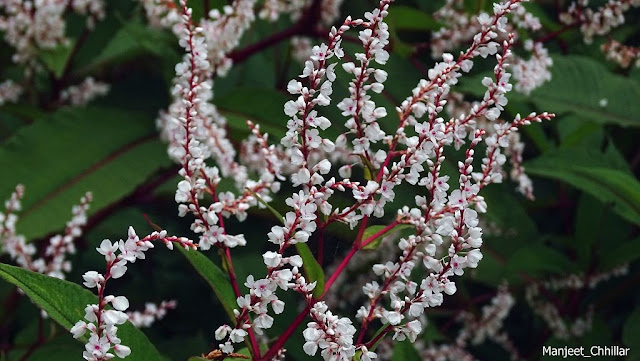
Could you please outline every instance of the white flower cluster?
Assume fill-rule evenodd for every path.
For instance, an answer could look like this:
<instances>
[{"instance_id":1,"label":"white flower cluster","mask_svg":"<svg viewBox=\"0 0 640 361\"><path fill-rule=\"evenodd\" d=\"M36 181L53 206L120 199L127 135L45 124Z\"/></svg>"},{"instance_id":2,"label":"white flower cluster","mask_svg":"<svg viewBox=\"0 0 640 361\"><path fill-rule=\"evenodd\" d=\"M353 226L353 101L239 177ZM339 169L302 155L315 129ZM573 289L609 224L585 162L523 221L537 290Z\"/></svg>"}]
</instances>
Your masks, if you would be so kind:
<instances>
[{"instance_id":1,"label":"white flower cluster","mask_svg":"<svg viewBox=\"0 0 640 361\"><path fill-rule=\"evenodd\" d=\"M443 7L434 14L435 19L447 25L434 33L430 43L432 56L438 57L447 51L451 51L468 42L477 33L481 30L481 23L475 22L472 16L465 11L463 2L458 0L448 0ZM524 43L524 50L531 54L528 60L514 55L513 75L516 82L515 90L526 95L547 81L551 80L550 68L552 61L542 43L537 43L528 38ZM522 6L513 10L511 19L516 27L508 26L507 31L517 39L521 36L516 29L534 32L541 29L540 20Z\"/></svg>"},{"instance_id":2,"label":"white flower cluster","mask_svg":"<svg viewBox=\"0 0 640 361\"><path fill-rule=\"evenodd\" d=\"M236 0L230 5L224 6L221 12L216 9L209 12L209 17L202 20L200 24L203 30L209 52L208 57L214 72L221 76L226 75L232 66L232 60L227 56L230 51L237 47L245 31L248 29L255 19L255 14L253 8L257 0Z\"/></svg>"},{"instance_id":3,"label":"white flower cluster","mask_svg":"<svg viewBox=\"0 0 640 361\"><path fill-rule=\"evenodd\" d=\"M306 342L303 346L303 350L309 355L314 356L317 352L318 348L322 349L321 354L324 360L351 360L356 353L356 349L353 343L354 336L356 329L349 318L333 315L324 302L318 302L310 309L310 315L315 321L307 323L307 328L302 332ZM362 354L369 359L376 357L375 353L369 353L368 351Z\"/></svg>"},{"instance_id":4,"label":"white flower cluster","mask_svg":"<svg viewBox=\"0 0 640 361\"><path fill-rule=\"evenodd\" d=\"M273 22L277 21L281 14L289 13L293 19L297 19L300 15L303 9L311 4L311 0L265 0L258 14L261 19L265 19Z\"/></svg>"},{"instance_id":5,"label":"white flower cluster","mask_svg":"<svg viewBox=\"0 0 640 361\"><path fill-rule=\"evenodd\" d=\"M553 63L546 48L544 48L542 43L535 42L529 39L524 42L524 48L531 53L530 59L526 60L519 58L514 62L513 71L514 78L517 82L515 88L519 92L527 95L544 83L551 80L551 74L549 70Z\"/></svg>"},{"instance_id":6,"label":"white flower cluster","mask_svg":"<svg viewBox=\"0 0 640 361\"><path fill-rule=\"evenodd\" d=\"M551 302L539 298L541 291L540 285L535 284L531 284L525 291L526 300L534 312L539 315L556 338L562 340L566 340L575 337L581 336L592 328L593 312L593 308L589 308L583 316L579 316L570 321L564 319L558 308Z\"/></svg>"},{"instance_id":7,"label":"white flower cluster","mask_svg":"<svg viewBox=\"0 0 640 361\"><path fill-rule=\"evenodd\" d=\"M13 103L17 102L19 98L23 91L22 87L11 80L8 80L0 83L0 106L6 103Z\"/></svg>"},{"instance_id":8,"label":"white flower cluster","mask_svg":"<svg viewBox=\"0 0 640 361\"><path fill-rule=\"evenodd\" d=\"M161 28L172 28L181 22L179 12L173 0L139 0L143 6L149 23L152 27Z\"/></svg>"},{"instance_id":9,"label":"white flower cluster","mask_svg":"<svg viewBox=\"0 0 640 361\"><path fill-rule=\"evenodd\" d=\"M87 25L91 28L96 21L104 18L104 4L102 0L39 0L35 1L29 0L3 0L0 4L0 29L4 34L4 38L7 43L15 48L16 52L13 56L13 61L20 64L28 64L33 61L36 51L42 49L52 49L60 45L66 45L69 41L65 34L66 23L63 18L69 9L81 15L87 15Z\"/></svg>"},{"instance_id":10,"label":"white flower cluster","mask_svg":"<svg viewBox=\"0 0 640 361\"><path fill-rule=\"evenodd\" d=\"M129 316L125 312L129 306L129 300L124 296L105 295L106 284L108 280L121 278L126 272L128 263L133 263L138 259L145 259L145 252L154 247L153 242L163 242L169 249L173 249L173 241L186 249L197 249L197 244L183 237L167 236L167 231L155 232L141 239L137 236L133 227L129 227L127 239L115 243L105 238L96 250L106 258L106 268L104 274L94 271L88 271L83 275L84 285L88 288L97 288L98 296L98 303L86 305L84 319L77 322L70 331L76 339L85 335L88 330L90 335L83 354L83 358L88 361L107 361L115 356L109 351L113 351L120 358L124 358L132 352L128 346L123 345L117 335L118 326L123 324L129 320ZM114 309L106 309L109 303Z\"/></svg>"},{"instance_id":11,"label":"white flower cluster","mask_svg":"<svg viewBox=\"0 0 640 361\"><path fill-rule=\"evenodd\" d=\"M390 54L384 49L389 43L389 36L388 25L382 21L388 13L389 0L379 8L365 14L366 21L362 25L365 29L359 32L359 38L366 53L355 53L355 59L360 63L346 62L341 65L345 71L354 76L348 87L350 96L342 100L337 106L348 119L345 125L349 133L355 134L355 138L352 142L354 153L362 156L377 169L386 156L382 150L373 155L370 151L370 146L384 139L386 135L381 129L377 121L387 116L387 110L383 107L377 107L366 92L370 90L376 93L381 93L388 75L386 71L371 67L372 60L381 65L386 64ZM389 184L389 188L393 188L393 184Z\"/></svg>"},{"instance_id":12,"label":"white flower cluster","mask_svg":"<svg viewBox=\"0 0 640 361\"><path fill-rule=\"evenodd\" d=\"M588 8L589 0L580 0L571 4L566 12L560 14L560 21L567 25L579 25L582 33L584 41L588 44L592 43L595 36L604 36L611 32L611 30L624 24L625 20L624 13L632 7L636 7L640 6L640 0L609 0L602 6L595 10Z\"/></svg>"},{"instance_id":13,"label":"white flower cluster","mask_svg":"<svg viewBox=\"0 0 640 361\"><path fill-rule=\"evenodd\" d=\"M26 81L32 78L34 72L42 69L42 63L38 56L41 51L53 50L61 46L70 46L72 42L65 34L66 28L65 17L72 12L87 17L87 29L93 29L96 21L104 18L104 0L3 0L0 3L0 31L4 36L4 41L15 50L12 56L12 61L17 64L24 65L24 73ZM6 102L17 102L27 81L20 85L9 80L0 83L0 106ZM78 91L74 91L72 101L85 98Z\"/></svg>"},{"instance_id":14,"label":"white flower cluster","mask_svg":"<svg viewBox=\"0 0 640 361\"><path fill-rule=\"evenodd\" d=\"M587 274L574 274L560 278L556 278L540 283L534 283L528 286L525 291L526 300L535 313L539 315L545 322L556 338L565 340L574 337L578 337L591 330L593 314L593 305L590 305L585 315L575 318L572 323L564 318L561 314L556 304L554 304L555 296L550 291L572 290L577 291L589 289L595 289L599 284L612 278L626 275L629 271L629 264L624 264L608 271L599 273ZM544 299L540 299L540 295L544 296Z\"/></svg>"},{"instance_id":15,"label":"white flower cluster","mask_svg":"<svg viewBox=\"0 0 640 361\"><path fill-rule=\"evenodd\" d=\"M34 259L37 251L35 243L27 243L24 236L16 233L15 225L18 219L16 212L21 211L21 200L24 194L24 189L23 185L17 185L16 190L5 203L6 213L0 212L0 249L2 253L6 253L21 267L36 272L61 279L65 279L65 274L71 270L71 263L65 259L68 254L74 254L76 250L74 240L82 235L82 228L87 224L87 215L92 199L92 193L86 193L80 200L80 204L72 207L72 219L67 222L64 233L53 236L49 240L42 257Z\"/></svg>"},{"instance_id":16,"label":"white flower cluster","mask_svg":"<svg viewBox=\"0 0 640 361\"><path fill-rule=\"evenodd\" d=\"M129 320L135 327L140 328L146 328L150 327L157 321L163 319L166 315L168 310L176 309L178 303L174 300L169 301L163 301L157 305L153 303L146 303L144 311L139 311L127 312Z\"/></svg>"},{"instance_id":17,"label":"white flower cluster","mask_svg":"<svg viewBox=\"0 0 640 361\"><path fill-rule=\"evenodd\" d=\"M625 45L611 38L610 40L603 44L602 44L601 48L607 59L613 61L623 68L627 68L633 65L636 67L640 67L640 47L637 47Z\"/></svg>"},{"instance_id":18,"label":"white flower cluster","mask_svg":"<svg viewBox=\"0 0 640 361\"><path fill-rule=\"evenodd\" d=\"M475 315L469 312L464 312L458 316L458 320L463 326L456 339L456 344L460 346L465 346L468 340L475 345L482 344L486 339L494 340L505 336L500 333L504 321L516 302L504 284L499 289L495 297L493 297L490 304L484 306L481 311L481 316L477 318Z\"/></svg>"},{"instance_id":19,"label":"white flower cluster","mask_svg":"<svg viewBox=\"0 0 640 361\"><path fill-rule=\"evenodd\" d=\"M86 105L93 100L98 97L106 95L109 91L110 87L109 84L97 81L92 77L88 77L79 84L69 87L61 91L60 97L61 103L67 103L73 106L82 106Z\"/></svg>"},{"instance_id":20,"label":"white flower cluster","mask_svg":"<svg viewBox=\"0 0 640 361\"><path fill-rule=\"evenodd\" d=\"M190 211L196 218L192 226L193 231L200 234L200 246L204 251L213 246L232 248L245 245L246 241L243 235L230 235L226 233L221 217L228 217L234 215L240 220L245 220L247 208L258 204L258 197L265 202L270 200L270 192L279 190L280 160L274 156L275 148L267 146L266 136L260 133L259 127L249 124L255 141L261 146L261 154L265 162L265 167L258 180L249 179L246 167L235 162L236 152L219 120L224 120L209 101L212 97L211 84L212 68L208 58L209 53L204 28L192 26L191 11L182 1L182 32L180 43L187 52L183 61L176 66L176 77L173 91L174 101L167 113L161 116L165 136L170 139L169 152L171 157L182 164L181 174L185 179L178 184L175 199L179 204L179 215L184 216ZM234 178L237 188L243 193L237 196L231 192L217 193L217 188L221 175ZM206 207L199 203L206 193L213 196L213 204ZM215 159L217 167L208 166L204 161L209 158ZM237 5L236 10L244 9L247 5Z\"/></svg>"},{"instance_id":21,"label":"white flower cluster","mask_svg":"<svg viewBox=\"0 0 640 361\"><path fill-rule=\"evenodd\" d=\"M547 289L555 291L563 289L579 289L587 287L594 289L601 283L609 280L614 277L620 277L629 273L629 264L624 264L605 272L591 274L587 276L580 274L572 274L566 277L548 280L543 283Z\"/></svg>"},{"instance_id":22,"label":"white flower cluster","mask_svg":"<svg viewBox=\"0 0 640 361\"><path fill-rule=\"evenodd\" d=\"M413 345L420 354L423 360L438 361L476 360L467 349L469 341L472 345L480 345L488 339L503 347L513 361L523 360L518 351L505 332L501 332L504 321L516 302L504 284L499 287L498 292L487 305L483 306L479 317L468 311L464 311L456 316L456 320L462 324L454 343L437 345L431 344L426 346L421 339Z\"/></svg>"},{"instance_id":23,"label":"white flower cluster","mask_svg":"<svg viewBox=\"0 0 640 361\"><path fill-rule=\"evenodd\" d=\"M212 68L205 30L192 23L191 11L182 0L182 19L180 44L187 51L184 60L176 66L175 99L166 117L171 156L182 164L180 174L184 177L175 193L180 215L192 212L196 218L191 229L201 234L200 243L204 250L214 245L222 249L225 264L231 265L230 248L246 243L243 237L226 235L222 218L234 214L243 220L248 207L256 203L257 195L269 202L268 193L258 193L273 187L285 166L293 186L299 188L285 202L292 209L283 216L282 225L273 226L266 238L278 248L262 255L268 274L263 278L249 276L244 285L250 290L247 295L240 294L232 266L227 269L236 294L235 326L222 325L215 332L221 352L229 354L248 337L253 353L260 353L255 336L272 327L274 321L269 311L280 314L285 304L276 294L278 289L302 294L307 305L292 327L303 320L307 311L312 319L303 333L305 340L304 351L311 355L320 350L324 360L348 360L358 351L369 361L378 355L368 350L376 340L392 332L395 340L416 340L423 327L421 320L425 308L439 306L447 294L456 293L456 285L450 278L463 275L465 268L476 268L481 258L482 231L478 225L478 213L487 210L480 192L486 185L503 181L504 150L512 154L510 139L519 127L554 117L546 113L517 117L511 122L499 120L507 101L506 95L512 88L507 70L515 37L509 30L506 15L519 8L521 0L510 0L494 6L493 13L478 16L478 33L472 36L473 44L457 57L444 52L442 61L428 71L428 80L421 80L410 96L396 110L400 121L395 133L387 136L377 122L388 114L386 109L376 106L368 92L381 93L387 73L371 64L385 64L389 56L385 48L389 41L388 27L384 22L391 0L382 0L377 8L365 14L365 19L347 18L342 25L331 29L327 43L313 47L299 79L289 81L287 91L298 98L284 104L284 112L289 118L286 135L280 141L285 150L269 145L257 126L248 122L252 134L244 146L245 154L260 149L259 154L246 156L252 166L262 170L260 182L247 183L247 169L234 161L236 155L216 117L215 108L210 104ZM351 319L335 315L321 299L358 250L373 241L377 235L363 239L363 232L370 217L383 217L385 205L395 199L394 188L404 182L425 188L426 196L416 196L416 208L405 206L398 210L397 220L385 229L389 231L402 222L412 225L416 233L399 241L400 259L373 265L373 271L383 282L369 282L362 288L369 302L356 313L362 324L358 339ZM317 233L320 237L328 225L338 221L361 229L352 248L322 289L314 292L316 284L305 279L300 270L304 265L300 256L286 256L285 252L293 245L306 242ZM334 141L322 135L333 123L316 108L330 105L337 64L345 55L341 45L343 34L353 27L363 27L358 36L365 50L341 67L354 78L349 85L349 96L336 105L347 118L347 132ZM471 71L474 57L496 56L497 61L493 78L486 77L482 83L488 88L482 101L470 107L469 111L445 121L441 116L451 88L462 74ZM461 148L466 145L464 159L458 163L458 185L450 189L449 176L440 174L446 146ZM253 185L254 189L238 197L228 193L218 194L217 187L221 176L233 176L237 186ZM342 160L345 154L357 154L356 160L339 170L342 181L329 176L333 166L329 157ZM335 191L351 193L354 203L340 210L329 202ZM367 328L376 318L389 325L375 339L365 342ZM365 167L370 175L365 184L350 180L350 168L355 165ZM253 355L261 359L281 358L285 338L280 338L265 355ZM483 140L486 144L486 154L478 171L474 171L475 147ZM426 276L417 282L412 279L412 269L426 267ZM213 203L207 208L199 203L206 193L211 195ZM204 161L212 156L220 168L207 166ZM227 13L232 14L241 1L233 2ZM322 158L318 154L331 154L337 151L341 155Z\"/></svg>"}]
</instances>

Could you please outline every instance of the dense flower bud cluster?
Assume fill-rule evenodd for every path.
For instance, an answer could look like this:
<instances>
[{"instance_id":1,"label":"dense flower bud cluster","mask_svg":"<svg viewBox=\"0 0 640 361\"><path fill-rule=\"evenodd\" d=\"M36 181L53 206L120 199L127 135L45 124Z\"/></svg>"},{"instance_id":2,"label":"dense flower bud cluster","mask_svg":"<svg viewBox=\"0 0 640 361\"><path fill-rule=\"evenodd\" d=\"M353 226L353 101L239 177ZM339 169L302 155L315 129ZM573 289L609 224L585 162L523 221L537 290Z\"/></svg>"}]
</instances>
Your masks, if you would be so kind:
<instances>
[{"instance_id":1,"label":"dense flower bud cluster","mask_svg":"<svg viewBox=\"0 0 640 361\"><path fill-rule=\"evenodd\" d=\"M86 193L80 200L80 204L72 207L72 219L67 222L64 233L55 235L49 239L42 257L35 258L37 251L35 243L28 243L23 235L16 233L15 225L18 219L16 212L21 211L21 200L24 194L24 189L23 185L18 185L15 191L5 203L6 209L5 213L0 212L0 249L2 253L6 253L21 267L36 272L61 279L65 279L65 273L71 272L71 264L65 257L70 254L75 254L76 250L74 240L82 235L82 228L87 224L87 215L92 199L92 193Z\"/></svg>"}]
</instances>

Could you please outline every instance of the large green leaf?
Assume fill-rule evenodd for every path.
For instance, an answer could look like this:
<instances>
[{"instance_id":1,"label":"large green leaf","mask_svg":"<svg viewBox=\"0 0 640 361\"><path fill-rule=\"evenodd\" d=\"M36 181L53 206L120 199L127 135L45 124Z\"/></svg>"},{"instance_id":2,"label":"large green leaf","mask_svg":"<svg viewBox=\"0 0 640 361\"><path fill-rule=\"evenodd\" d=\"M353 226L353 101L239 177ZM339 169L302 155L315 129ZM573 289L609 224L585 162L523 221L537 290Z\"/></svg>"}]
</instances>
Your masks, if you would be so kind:
<instances>
[{"instance_id":1,"label":"large green leaf","mask_svg":"<svg viewBox=\"0 0 640 361\"><path fill-rule=\"evenodd\" d=\"M585 121L591 121L602 124L616 124L622 126L640 127L640 103L636 101L640 96L640 84L632 79L615 74L598 62L586 57L575 56L561 56L553 58L554 63L551 69L552 79L534 91L527 97L514 91L508 94L509 101L528 101L534 103L540 110L556 113L571 113ZM482 96L487 89L481 85L482 78L491 74L485 73L464 79L459 88L477 96ZM601 101L607 104L602 106Z\"/></svg>"},{"instance_id":2,"label":"large green leaf","mask_svg":"<svg viewBox=\"0 0 640 361\"><path fill-rule=\"evenodd\" d=\"M160 57L168 57L172 60L176 60L177 54L174 49L175 38L168 34L150 27L137 21L133 20L120 27L119 29L97 56L94 57L93 62L90 67L118 61L124 61L145 54L151 54Z\"/></svg>"},{"instance_id":3,"label":"large green leaf","mask_svg":"<svg viewBox=\"0 0 640 361\"><path fill-rule=\"evenodd\" d=\"M540 275L548 273L554 273L563 274L569 272L577 272L578 270L575 264L572 262L560 252L543 244L532 244L532 245L521 248L512 255L507 262L506 269L507 274L515 274L523 272L529 275Z\"/></svg>"},{"instance_id":4,"label":"large green leaf","mask_svg":"<svg viewBox=\"0 0 640 361\"><path fill-rule=\"evenodd\" d=\"M235 322L235 317L233 311L236 305L236 299L234 292L226 274L216 265L204 255L201 252L192 250L188 251L178 246L179 250L195 269L211 287L222 305L229 316L231 320Z\"/></svg>"},{"instance_id":5,"label":"large green leaf","mask_svg":"<svg viewBox=\"0 0 640 361\"><path fill-rule=\"evenodd\" d=\"M0 184L0 195L7 198L17 183L25 184L26 190L21 218L17 225L19 231L29 239L41 237L55 230L62 229L69 218L71 206L87 191L93 191L94 199L90 212L92 214L129 194L159 169L170 165L165 146L157 139L152 119L133 113L101 108L77 108L61 110L20 129L0 147L0 167L3 171L3 180Z\"/></svg>"},{"instance_id":6,"label":"large green leaf","mask_svg":"<svg viewBox=\"0 0 640 361\"><path fill-rule=\"evenodd\" d=\"M565 112L572 112L586 119L601 123L611 123L623 126L640 126L640 104L637 100L640 96L640 85L632 80L612 73L603 65L589 58L577 56L568 56L564 57L555 57L552 69L552 80L532 93L530 99L541 109L556 113ZM600 104L602 99L606 99L606 107Z\"/></svg>"},{"instance_id":7,"label":"large green leaf","mask_svg":"<svg viewBox=\"0 0 640 361\"><path fill-rule=\"evenodd\" d=\"M586 151L578 152L564 150L560 152L548 153L525 165L528 173L541 176L562 180L606 203L611 203L615 212L629 221L640 225L640 182L631 174L627 171L615 168L611 168L606 159L601 156L590 157Z\"/></svg>"},{"instance_id":8,"label":"large green leaf","mask_svg":"<svg viewBox=\"0 0 640 361\"><path fill-rule=\"evenodd\" d=\"M31 300L48 313L48 315L68 331L77 321L84 319L84 308L89 304L97 304L97 296L77 284L25 270L20 268L0 263L0 277L21 289ZM162 357L144 334L129 322L118 327L118 335L122 340L122 344L129 346L133 352L127 357L127 361L157 361ZM83 348L78 346L77 352L80 356Z\"/></svg>"}]
</instances>

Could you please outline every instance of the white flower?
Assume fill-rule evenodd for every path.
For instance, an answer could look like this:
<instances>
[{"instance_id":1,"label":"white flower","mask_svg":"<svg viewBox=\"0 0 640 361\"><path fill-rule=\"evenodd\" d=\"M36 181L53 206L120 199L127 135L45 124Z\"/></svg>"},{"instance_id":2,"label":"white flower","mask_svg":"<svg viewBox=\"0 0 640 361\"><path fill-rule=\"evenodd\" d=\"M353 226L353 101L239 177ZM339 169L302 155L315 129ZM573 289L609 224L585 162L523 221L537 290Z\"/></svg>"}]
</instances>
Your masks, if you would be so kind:
<instances>
[{"instance_id":1,"label":"white flower","mask_svg":"<svg viewBox=\"0 0 640 361\"><path fill-rule=\"evenodd\" d=\"M270 268L274 268L279 266L281 262L282 258L282 256L275 252L269 251L263 254L263 258L265 265Z\"/></svg>"},{"instance_id":2,"label":"white flower","mask_svg":"<svg viewBox=\"0 0 640 361\"><path fill-rule=\"evenodd\" d=\"M316 353L318 349L318 343L313 341L307 341L309 342L305 342L303 346L303 349L306 354L310 356L314 356Z\"/></svg>"},{"instance_id":3,"label":"white flower","mask_svg":"<svg viewBox=\"0 0 640 361\"><path fill-rule=\"evenodd\" d=\"M99 253L105 256L106 261L108 262L112 262L116 258L115 253L118 249L118 244L112 244L111 240L106 239L101 242L100 247L96 248Z\"/></svg>"},{"instance_id":4,"label":"white flower","mask_svg":"<svg viewBox=\"0 0 640 361\"><path fill-rule=\"evenodd\" d=\"M119 358L124 358L130 355L131 354L131 350L129 347L119 344L117 344L113 346L114 351Z\"/></svg>"},{"instance_id":5,"label":"white flower","mask_svg":"<svg viewBox=\"0 0 640 361\"><path fill-rule=\"evenodd\" d=\"M221 325L215 332L215 336L216 340L220 340L224 339L231 330L231 327L227 325Z\"/></svg>"},{"instance_id":6,"label":"white flower","mask_svg":"<svg viewBox=\"0 0 640 361\"><path fill-rule=\"evenodd\" d=\"M88 288L92 288L97 287L97 285L104 281L104 277L102 275L95 271L87 271L82 277L86 281L82 283Z\"/></svg>"},{"instance_id":7,"label":"white flower","mask_svg":"<svg viewBox=\"0 0 640 361\"><path fill-rule=\"evenodd\" d=\"M87 326L86 322L82 321L78 321L70 330L70 331L76 339L83 336L86 332L87 328Z\"/></svg>"},{"instance_id":8,"label":"white flower","mask_svg":"<svg viewBox=\"0 0 640 361\"><path fill-rule=\"evenodd\" d=\"M403 316L400 312L394 311L390 311L384 310L383 315L384 319L390 324L392 325L396 325L402 322Z\"/></svg>"},{"instance_id":9,"label":"white flower","mask_svg":"<svg viewBox=\"0 0 640 361\"><path fill-rule=\"evenodd\" d=\"M126 272L127 270L126 264L126 260L123 259L115 263L111 268L111 277L115 279L122 277Z\"/></svg>"},{"instance_id":10,"label":"white flower","mask_svg":"<svg viewBox=\"0 0 640 361\"><path fill-rule=\"evenodd\" d=\"M361 349L362 355L361 353L360 360L363 361L372 361L372 360L377 358L377 354L374 352L368 350L366 346L362 346Z\"/></svg>"},{"instance_id":11,"label":"white flower","mask_svg":"<svg viewBox=\"0 0 640 361\"><path fill-rule=\"evenodd\" d=\"M247 336L247 332L243 329L234 328L230 333L230 338L234 343L238 343L243 342L245 337Z\"/></svg>"},{"instance_id":12,"label":"white flower","mask_svg":"<svg viewBox=\"0 0 640 361\"><path fill-rule=\"evenodd\" d=\"M124 296L117 296L111 301L112 305L116 310L120 311L124 311L129 308L129 303L128 299Z\"/></svg>"}]
</instances>

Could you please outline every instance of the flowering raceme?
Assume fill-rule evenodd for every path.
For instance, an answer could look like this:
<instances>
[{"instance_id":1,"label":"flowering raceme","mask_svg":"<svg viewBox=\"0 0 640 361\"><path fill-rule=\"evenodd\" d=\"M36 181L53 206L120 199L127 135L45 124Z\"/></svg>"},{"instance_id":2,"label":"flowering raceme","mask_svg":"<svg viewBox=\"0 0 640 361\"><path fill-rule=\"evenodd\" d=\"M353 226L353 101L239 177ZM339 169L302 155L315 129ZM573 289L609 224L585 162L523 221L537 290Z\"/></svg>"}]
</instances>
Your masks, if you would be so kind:
<instances>
[{"instance_id":1,"label":"flowering raceme","mask_svg":"<svg viewBox=\"0 0 640 361\"><path fill-rule=\"evenodd\" d=\"M638 156L626 163L632 149L614 141L602 123L634 127L638 124L609 87L635 94L640 51L632 40L639 0L573 1L564 10L520 0L415 2L398 0L357 1L329 0L140 0L129 2L94 0L0 0L0 35L12 54L0 56L0 165L14 152L27 169L7 171L11 193L0 216L0 256L18 267L0 264L0 277L15 285L5 304L25 294L40 308L38 340L19 356L25 361L59 335L43 332L48 317L66 327L64 334L83 343L85 361L158 358L140 329L158 326L149 339L168 336L176 343L192 337L196 350L178 350L172 357L194 352L212 360L247 358L258 361L313 358L327 360L476 360L495 350L514 361L532 359L545 342L589 337L620 318L599 315L601 306L623 292L600 292L602 284L634 272L637 247L621 244L608 250L597 242L606 236L637 235L638 216L632 175ZM145 289L132 296L120 284L158 243L179 251L212 288L219 303L208 304L187 272L154 268L166 262L144 262ZM52 182L17 177L31 172L30 154L46 153L55 146L74 153ZM56 221L33 232L29 226L42 219L41 206L78 196L87 189L64 227ZM123 239L98 237L132 212L141 212L155 232L138 235L142 228L133 219ZM165 288L184 287L167 301L151 300L149 275L158 276ZM85 294L57 310L57 286L64 292ZM101 267L90 266L91 256L72 256L85 248L105 262ZM184 324L162 330L165 316L175 313ZM511 332L515 323L519 333L541 332L540 340L524 340ZM27 275L45 286L32 289L11 273ZM17 338L0 331L0 354ZM557 117L546 106L563 113L559 122L522 129ZM0 329L12 329L11 312L4 312ZM612 215L617 222L600 236L600 228ZM610 333L628 345L629 330ZM598 89L568 91L593 80ZM607 66L587 57L601 50ZM536 319L535 325L519 328L522 317ZM535 184L528 174L555 179ZM528 215L522 204L536 198ZM166 217L160 202L177 213ZM81 281L87 291L62 279ZM189 327L188 335L176 335L183 325ZM605 202L593 215L594 201ZM30 201L30 190L44 198ZM113 123L98 123L101 113ZM161 353L175 344L159 345Z\"/></svg>"},{"instance_id":2,"label":"flowering raceme","mask_svg":"<svg viewBox=\"0 0 640 361\"><path fill-rule=\"evenodd\" d=\"M283 357L283 344L306 316L311 318L303 332L305 354L320 354L326 360L349 360L357 355L369 360L376 358L375 344L389 333L394 340L415 340L424 327L422 317L426 308L441 306L445 296L457 292L455 278L482 261L482 234L478 217L488 209L480 191L489 184L502 182L507 155L515 156L514 164L519 164L521 150L512 150L514 137L520 127L552 118L553 114L531 114L508 121L502 119L508 92L512 90L510 65L515 38L506 16L515 11L521 23L533 28L532 20L520 10L521 0L512 0L494 5L492 14L481 13L476 20L477 32L470 37L471 45L456 57L447 52L395 111L398 116L395 132L387 133L381 123L390 122L388 109L376 105L374 94L383 92L388 75L381 67L388 62L389 31L385 19L393 0L382 0L376 8L357 19L349 17L338 27L331 28L327 42L313 47L299 78L289 81L286 90L296 98L284 104L284 113L288 116L287 131L279 145L270 145L258 126L250 122L250 148L259 150L257 157L245 166L235 161L236 153L224 129L224 120L210 102L213 76L229 66L220 62L227 48L214 45L226 38L229 25L204 20L198 25L185 1L168 11L180 11L180 21L172 25L187 55L176 67L173 92L174 102L158 122L169 142L169 155L182 166L175 196L180 216L194 215L191 229L198 235L200 249L218 248L237 298L233 324L219 326L215 332L222 354L233 354L236 344L248 340L254 359L267 360ZM249 242L243 234L228 234L223 220L233 215L242 222L249 208L271 201L270 192L278 192L286 175L296 190L285 200L289 210L265 237L275 248L262 255L268 272L263 277L248 276L244 285L250 292L243 294L233 269L232 250ZM103 295L104 284L109 277L120 277L126 270L126 262L141 258L153 239L165 239L163 234L154 234L140 241L130 230L129 240L115 245L105 240L98 251L108 259L105 276L92 271L84 275L87 287L98 287L100 303L92 306L87 318L76 325L74 334L79 337L86 328L92 332L86 356L102 360L111 346L119 356L126 356L118 342L109 339L113 329L124 317L103 318L104 305L115 300ZM376 239L400 225L410 226L415 232L397 242L400 254L398 259L372 265L376 277L362 288L367 299L353 319L335 314L322 298L356 253ZM342 222L359 231L352 247L323 286L302 271L310 265L299 255L290 255L292 248L305 247L316 235L320 237L333 222ZM484 78L485 94L481 101L446 121L443 114L449 93L463 74L470 72L477 57L497 59L492 76ZM299 293L305 305L300 315L264 354L258 346L259 337L274 325L274 317L286 308L278 290ZM398 208L393 222L374 235L363 237L370 219L383 217L403 183L422 187L424 194L415 197L415 204ZM325 132L339 121L322 115L322 108L332 104L333 82L345 73L350 79L348 96L337 103L347 130L335 140L327 137ZM464 150L463 158L458 161L458 175L441 173L450 146ZM356 28L363 51L349 56L342 47L344 35ZM222 177L232 177L239 193L217 191ZM353 198L351 206L337 207L331 203L337 191ZM365 181L352 179L348 170L355 166L364 168L369 175ZM243 8L240 0L224 11L231 21L244 21L231 14ZM368 328L378 320L385 326L371 338ZM346 161L349 168L342 167L338 179L331 173L337 163ZM475 165L476 151L485 152L480 165ZM522 192L531 195L531 184L523 184ZM515 173L527 183L522 167ZM258 180L250 180L251 171L261 174ZM203 205L205 195L211 196L211 205ZM332 153L345 155L329 161ZM206 162L207 158L215 159L215 167Z\"/></svg>"}]
</instances>

